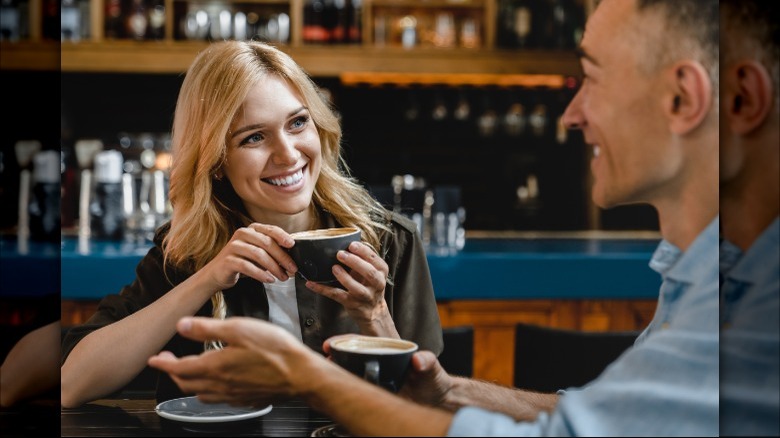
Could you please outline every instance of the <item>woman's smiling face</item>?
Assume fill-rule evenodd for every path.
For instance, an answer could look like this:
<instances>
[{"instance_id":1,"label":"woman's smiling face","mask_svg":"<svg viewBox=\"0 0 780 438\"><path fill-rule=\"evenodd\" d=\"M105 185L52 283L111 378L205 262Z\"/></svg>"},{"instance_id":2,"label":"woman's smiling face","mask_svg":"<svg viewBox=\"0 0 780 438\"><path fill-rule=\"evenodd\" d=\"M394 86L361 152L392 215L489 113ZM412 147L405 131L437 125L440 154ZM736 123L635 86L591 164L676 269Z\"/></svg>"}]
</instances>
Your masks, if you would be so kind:
<instances>
[{"instance_id":1,"label":"woman's smiling face","mask_svg":"<svg viewBox=\"0 0 780 438\"><path fill-rule=\"evenodd\" d=\"M316 182L319 176L322 162L321 145L318 131L302 98L289 84L275 74L269 74L252 89L234 119L227 140L228 144L226 160L223 170L253 220L282 226L289 223L292 216L307 216Z\"/></svg>"}]
</instances>

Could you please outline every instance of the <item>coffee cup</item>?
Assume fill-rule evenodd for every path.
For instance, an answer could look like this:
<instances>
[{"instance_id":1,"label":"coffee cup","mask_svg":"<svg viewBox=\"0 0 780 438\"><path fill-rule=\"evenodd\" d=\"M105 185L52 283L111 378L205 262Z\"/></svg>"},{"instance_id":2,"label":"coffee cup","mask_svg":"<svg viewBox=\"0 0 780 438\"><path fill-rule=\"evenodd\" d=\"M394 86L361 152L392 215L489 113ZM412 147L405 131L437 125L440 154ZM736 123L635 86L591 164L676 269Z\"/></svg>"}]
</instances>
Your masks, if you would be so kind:
<instances>
[{"instance_id":1,"label":"coffee cup","mask_svg":"<svg viewBox=\"0 0 780 438\"><path fill-rule=\"evenodd\" d=\"M361 240L361 232L358 228L348 227L344 228L330 228L305 231L290 234L295 241L294 246L288 250L289 254L298 267L299 273L307 280L319 283L334 285L338 283L332 271L333 266L340 263L337 258L338 251L348 249L350 243Z\"/></svg>"},{"instance_id":2,"label":"coffee cup","mask_svg":"<svg viewBox=\"0 0 780 438\"><path fill-rule=\"evenodd\" d=\"M382 387L392 392L398 392L402 385L410 369L412 356L418 349L418 345L413 342L401 339L357 335L331 341L331 356L334 362L356 375L372 383Z\"/></svg>"}]
</instances>

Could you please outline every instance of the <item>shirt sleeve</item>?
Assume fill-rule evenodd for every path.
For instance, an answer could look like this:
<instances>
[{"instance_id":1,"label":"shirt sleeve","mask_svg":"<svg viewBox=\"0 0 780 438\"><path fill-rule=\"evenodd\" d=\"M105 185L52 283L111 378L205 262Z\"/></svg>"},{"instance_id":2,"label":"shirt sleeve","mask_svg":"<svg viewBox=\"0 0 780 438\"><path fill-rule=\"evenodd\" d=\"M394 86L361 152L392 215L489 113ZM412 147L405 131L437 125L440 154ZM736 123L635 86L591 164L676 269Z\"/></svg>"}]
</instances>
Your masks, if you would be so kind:
<instances>
[{"instance_id":1,"label":"shirt sleeve","mask_svg":"<svg viewBox=\"0 0 780 438\"><path fill-rule=\"evenodd\" d=\"M509 416L475 407L467 407L457 410L446 436L475 436L484 437L493 436L497 437L502 436L545 436L543 432L549 421L549 417L545 412L541 413L535 422L517 422Z\"/></svg>"},{"instance_id":2,"label":"shirt sleeve","mask_svg":"<svg viewBox=\"0 0 780 438\"><path fill-rule=\"evenodd\" d=\"M162 267L162 254L159 247L155 246L150 249L136 267L136 277L131 284L125 285L119 293L108 294L100 300L97 311L83 324L71 328L63 340L61 362L63 363L77 343L87 335L103 327L120 320L150 304L163 295L173 287L167 279Z\"/></svg>"},{"instance_id":3,"label":"shirt sleeve","mask_svg":"<svg viewBox=\"0 0 780 438\"><path fill-rule=\"evenodd\" d=\"M719 432L718 357L717 333L712 334L689 331L658 333L639 346L630 349L591 383L581 388L570 389L561 397L555 410L549 415L542 413L534 422L516 422L510 417L476 408L464 408L457 412L448 432L449 436L708 436L717 436Z\"/></svg>"}]
</instances>

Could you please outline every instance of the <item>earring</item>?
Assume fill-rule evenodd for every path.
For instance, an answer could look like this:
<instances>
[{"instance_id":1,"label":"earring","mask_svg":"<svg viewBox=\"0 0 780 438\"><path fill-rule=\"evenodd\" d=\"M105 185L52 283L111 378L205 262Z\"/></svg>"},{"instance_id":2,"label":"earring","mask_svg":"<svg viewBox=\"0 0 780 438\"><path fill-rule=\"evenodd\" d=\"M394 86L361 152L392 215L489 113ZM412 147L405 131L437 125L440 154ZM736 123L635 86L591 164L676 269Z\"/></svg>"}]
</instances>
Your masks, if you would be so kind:
<instances>
[{"instance_id":1,"label":"earring","mask_svg":"<svg viewBox=\"0 0 780 438\"><path fill-rule=\"evenodd\" d=\"M217 172L213 174L213 178L218 181L221 181L222 177L222 174L219 172Z\"/></svg>"}]
</instances>

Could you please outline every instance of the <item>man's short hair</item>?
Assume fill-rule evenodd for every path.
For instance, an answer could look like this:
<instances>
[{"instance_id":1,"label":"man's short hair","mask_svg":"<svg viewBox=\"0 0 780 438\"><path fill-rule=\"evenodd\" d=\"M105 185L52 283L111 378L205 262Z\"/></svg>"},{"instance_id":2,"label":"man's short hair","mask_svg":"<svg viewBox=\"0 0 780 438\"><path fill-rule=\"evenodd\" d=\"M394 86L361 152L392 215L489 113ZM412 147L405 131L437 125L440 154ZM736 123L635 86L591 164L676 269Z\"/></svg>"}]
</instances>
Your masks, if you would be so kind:
<instances>
[{"instance_id":1,"label":"man's short hair","mask_svg":"<svg viewBox=\"0 0 780 438\"><path fill-rule=\"evenodd\" d=\"M658 40L659 44L654 47L648 47L645 68L651 71L675 61L684 56L698 60L707 70L711 79L714 93L717 93L719 81L719 5L718 0L637 0L637 9L641 14L650 11L661 14L664 21L664 34Z\"/></svg>"},{"instance_id":2,"label":"man's short hair","mask_svg":"<svg viewBox=\"0 0 780 438\"><path fill-rule=\"evenodd\" d=\"M730 61L732 57L741 54L754 57L763 64L771 76L776 98L780 93L780 4L775 0L766 1L756 0L721 0L721 21L724 32L724 40L721 44L725 62Z\"/></svg>"}]
</instances>

